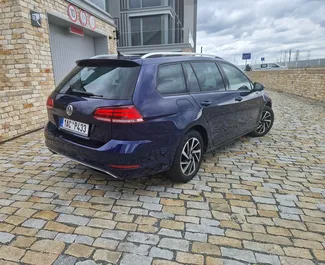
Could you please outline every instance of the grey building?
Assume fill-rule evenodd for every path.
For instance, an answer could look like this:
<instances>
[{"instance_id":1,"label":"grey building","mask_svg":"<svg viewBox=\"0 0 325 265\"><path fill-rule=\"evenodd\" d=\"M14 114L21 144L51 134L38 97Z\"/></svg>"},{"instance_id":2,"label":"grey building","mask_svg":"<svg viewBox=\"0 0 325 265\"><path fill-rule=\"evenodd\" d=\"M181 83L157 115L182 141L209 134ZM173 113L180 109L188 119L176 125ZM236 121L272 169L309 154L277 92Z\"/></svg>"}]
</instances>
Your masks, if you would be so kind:
<instances>
[{"instance_id":1,"label":"grey building","mask_svg":"<svg viewBox=\"0 0 325 265\"><path fill-rule=\"evenodd\" d=\"M120 52L126 54L144 54L149 52L176 51L174 52L186 51L188 52L195 51L196 47L197 15L197 0L107 0L106 7L110 14L115 18L115 22L120 32L120 37L117 45Z\"/></svg>"}]
</instances>

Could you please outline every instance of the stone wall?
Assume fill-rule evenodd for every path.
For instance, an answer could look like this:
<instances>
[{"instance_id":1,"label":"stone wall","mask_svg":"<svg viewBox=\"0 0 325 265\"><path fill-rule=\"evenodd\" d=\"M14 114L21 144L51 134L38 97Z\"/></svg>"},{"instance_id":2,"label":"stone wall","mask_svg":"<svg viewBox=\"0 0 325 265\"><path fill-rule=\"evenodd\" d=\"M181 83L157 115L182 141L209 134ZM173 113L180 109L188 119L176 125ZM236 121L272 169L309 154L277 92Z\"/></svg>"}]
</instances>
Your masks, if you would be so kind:
<instances>
[{"instance_id":1,"label":"stone wall","mask_svg":"<svg viewBox=\"0 0 325 265\"><path fill-rule=\"evenodd\" d=\"M246 72L251 79L255 82L260 82L267 88L279 91L290 93L308 98L319 100L325 102L325 68L312 68L308 69L301 69L285 70L277 71L279 70L267 71L258 71Z\"/></svg>"},{"instance_id":2,"label":"stone wall","mask_svg":"<svg viewBox=\"0 0 325 265\"><path fill-rule=\"evenodd\" d=\"M0 5L0 110L0 142L36 129L42 127L46 120L46 112L45 103L48 95L54 88L54 81L47 16L47 12L59 12L68 19L67 12L68 2L64 0L1 0ZM96 28L107 33L107 36L114 36L113 32L116 28L96 17ZM40 12L42 17L42 27L32 27L30 19L30 10ZM116 44L114 40L108 40L109 44L110 53L116 53Z\"/></svg>"}]
</instances>

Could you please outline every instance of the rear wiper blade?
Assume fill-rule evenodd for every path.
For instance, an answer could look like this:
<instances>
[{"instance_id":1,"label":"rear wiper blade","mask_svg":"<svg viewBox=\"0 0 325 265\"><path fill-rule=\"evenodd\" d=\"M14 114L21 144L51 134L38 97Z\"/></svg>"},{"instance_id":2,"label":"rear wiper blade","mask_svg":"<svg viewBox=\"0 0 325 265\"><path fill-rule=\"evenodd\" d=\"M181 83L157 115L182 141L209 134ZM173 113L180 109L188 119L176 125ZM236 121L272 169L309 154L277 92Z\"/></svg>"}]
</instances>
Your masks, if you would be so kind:
<instances>
[{"instance_id":1,"label":"rear wiper blade","mask_svg":"<svg viewBox=\"0 0 325 265\"><path fill-rule=\"evenodd\" d=\"M85 91L75 90L72 89L71 92L77 94L88 96L95 97L103 97L103 95L97 95L90 92Z\"/></svg>"}]
</instances>

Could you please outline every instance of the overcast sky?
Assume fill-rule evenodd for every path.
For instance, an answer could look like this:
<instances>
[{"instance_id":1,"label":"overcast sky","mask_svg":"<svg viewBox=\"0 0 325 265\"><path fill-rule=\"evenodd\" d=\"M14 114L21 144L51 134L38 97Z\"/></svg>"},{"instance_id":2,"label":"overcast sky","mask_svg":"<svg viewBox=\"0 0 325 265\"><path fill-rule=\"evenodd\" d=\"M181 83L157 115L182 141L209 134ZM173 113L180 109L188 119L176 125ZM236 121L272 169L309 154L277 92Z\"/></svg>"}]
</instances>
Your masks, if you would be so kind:
<instances>
[{"instance_id":1,"label":"overcast sky","mask_svg":"<svg viewBox=\"0 0 325 265\"><path fill-rule=\"evenodd\" d=\"M283 50L282 57L282 62L284 59L284 51L292 50L292 56L294 61L296 49L300 49L300 59L307 59L308 55L308 50L310 50L310 58L325 58L325 0L198 0L198 21L197 52L203 46L204 53L211 53L216 54L232 62L242 65L241 54L245 52L252 52L252 63L259 62L261 57L265 57L268 62L280 60L281 49Z\"/></svg>"}]
</instances>

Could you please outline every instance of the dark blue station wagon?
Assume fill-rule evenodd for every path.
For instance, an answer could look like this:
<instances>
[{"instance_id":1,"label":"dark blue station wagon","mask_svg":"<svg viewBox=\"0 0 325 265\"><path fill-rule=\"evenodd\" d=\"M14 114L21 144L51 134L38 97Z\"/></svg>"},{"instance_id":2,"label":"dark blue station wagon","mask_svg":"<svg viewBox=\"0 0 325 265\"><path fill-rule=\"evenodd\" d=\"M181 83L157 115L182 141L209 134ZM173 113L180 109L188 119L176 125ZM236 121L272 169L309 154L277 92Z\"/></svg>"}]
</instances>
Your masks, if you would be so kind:
<instances>
[{"instance_id":1,"label":"dark blue station wagon","mask_svg":"<svg viewBox=\"0 0 325 265\"><path fill-rule=\"evenodd\" d=\"M261 84L252 82L243 72L229 62L215 56L187 53L154 53L141 56L98 56L91 59L78 61L76 66L52 92L47 101L48 116L49 120L45 129L46 146L54 153L60 154L92 168L106 173L115 178L127 179L164 172L173 180L179 182L187 182L197 174L205 152L212 150L247 134L254 136L264 136L272 127L274 119L271 100L265 92Z\"/></svg>"}]
</instances>

